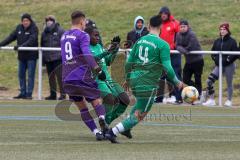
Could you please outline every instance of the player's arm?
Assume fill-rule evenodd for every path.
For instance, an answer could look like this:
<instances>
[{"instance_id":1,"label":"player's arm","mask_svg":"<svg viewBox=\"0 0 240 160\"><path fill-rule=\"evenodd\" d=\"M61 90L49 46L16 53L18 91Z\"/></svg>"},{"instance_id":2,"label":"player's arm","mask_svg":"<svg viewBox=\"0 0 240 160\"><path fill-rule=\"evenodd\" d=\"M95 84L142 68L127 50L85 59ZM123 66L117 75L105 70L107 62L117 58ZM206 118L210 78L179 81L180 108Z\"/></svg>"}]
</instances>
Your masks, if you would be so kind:
<instances>
[{"instance_id":1,"label":"player's arm","mask_svg":"<svg viewBox=\"0 0 240 160\"><path fill-rule=\"evenodd\" d=\"M94 57L96 61L100 61L101 59L106 57L109 53L105 51L103 53L96 55L94 55Z\"/></svg>"},{"instance_id":2,"label":"player's arm","mask_svg":"<svg viewBox=\"0 0 240 160\"><path fill-rule=\"evenodd\" d=\"M174 84L174 85L178 86L181 81L179 81L172 67L170 57L170 49L168 44L163 45L160 49L160 57L163 68L165 71L167 75L168 80Z\"/></svg>"},{"instance_id":3,"label":"player's arm","mask_svg":"<svg viewBox=\"0 0 240 160\"><path fill-rule=\"evenodd\" d=\"M119 45L115 46L114 46L110 48L107 52L108 54L105 58L105 59L107 66L110 66L113 62L115 59L119 49Z\"/></svg>"},{"instance_id":4,"label":"player's arm","mask_svg":"<svg viewBox=\"0 0 240 160\"><path fill-rule=\"evenodd\" d=\"M136 50L137 42L133 47L129 54L129 56L126 62L125 67L125 77L126 81L128 81L130 77L130 73L132 70L133 65L134 61L135 54Z\"/></svg>"},{"instance_id":5,"label":"player's arm","mask_svg":"<svg viewBox=\"0 0 240 160\"><path fill-rule=\"evenodd\" d=\"M101 60L102 58L106 58L105 59L107 66L110 66L111 64L114 60L119 49L120 43L121 40L119 36L115 36L111 41L111 43L108 49L106 50L103 49L104 52L93 57L98 61Z\"/></svg>"},{"instance_id":6,"label":"player's arm","mask_svg":"<svg viewBox=\"0 0 240 160\"><path fill-rule=\"evenodd\" d=\"M80 42L81 42L80 45L81 51L82 49L83 56L86 62L88 63L92 70L95 70L100 67L98 65L96 62L90 50L90 40L88 35L86 34L85 34L81 37Z\"/></svg>"},{"instance_id":7,"label":"player's arm","mask_svg":"<svg viewBox=\"0 0 240 160\"><path fill-rule=\"evenodd\" d=\"M130 73L131 73L134 61L135 54L137 46L136 43L135 44L132 49L130 53L129 54L128 58L125 65L125 82L123 84L123 88L126 90L124 91L129 91L129 87Z\"/></svg>"},{"instance_id":8,"label":"player's arm","mask_svg":"<svg viewBox=\"0 0 240 160\"><path fill-rule=\"evenodd\" d=\"M83 56L85 60L89 65L92 70L97 74L98 74L98 78L101 80L105 80L106 79L106 75L105 74L95 60L90 50L90 39L88 35L89 34L84 34L81 38L80 48L81 48L83 55Z\"/></svg>"},{"instance_id":9,"label":"player's arm","mask_svg":"<svg viewBox=\"0 0 240 160\"><path fill-rule=\"evenodd\" d=\"M108 48L107 52L109 53L105 58L105 59L107 66L110 66L115 59L117 54L119 50L121 40L119 36L115 36L111 41L110 47Z\"/></svg>"}]
</instances>

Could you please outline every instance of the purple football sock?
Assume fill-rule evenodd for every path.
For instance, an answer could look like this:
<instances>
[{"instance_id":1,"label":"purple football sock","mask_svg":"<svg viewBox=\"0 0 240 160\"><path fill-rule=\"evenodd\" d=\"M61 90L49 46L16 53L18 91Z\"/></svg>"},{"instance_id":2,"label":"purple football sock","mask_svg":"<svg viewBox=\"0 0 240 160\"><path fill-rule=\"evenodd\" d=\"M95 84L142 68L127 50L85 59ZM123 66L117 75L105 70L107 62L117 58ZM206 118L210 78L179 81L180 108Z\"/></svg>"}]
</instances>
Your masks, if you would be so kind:
<instances>
[{"instance_id":1,"label":"purple football sock","mask_svg":"<svg viewBox=\"0 0 240 160\"><path fill-rule=\"evenodd\" d=\"M105 111L105 107L104 106L99 104L98 106L97 104L95 108L94 106L95 110L95 111L98 117L105 117L106 112Z\"/></svg>"},{"instance_id":2,"label":"purple football sock","mask_svg":"<svg viewBox=\"0 0 240 160\"><path fill-rule=\"evenodd\" d=\"M80 110L82 119L86 125L92 132L96 129L97 129L97 127L93 119L88 110L88 108L85 108Z\"/></svg>"}]
</instances>

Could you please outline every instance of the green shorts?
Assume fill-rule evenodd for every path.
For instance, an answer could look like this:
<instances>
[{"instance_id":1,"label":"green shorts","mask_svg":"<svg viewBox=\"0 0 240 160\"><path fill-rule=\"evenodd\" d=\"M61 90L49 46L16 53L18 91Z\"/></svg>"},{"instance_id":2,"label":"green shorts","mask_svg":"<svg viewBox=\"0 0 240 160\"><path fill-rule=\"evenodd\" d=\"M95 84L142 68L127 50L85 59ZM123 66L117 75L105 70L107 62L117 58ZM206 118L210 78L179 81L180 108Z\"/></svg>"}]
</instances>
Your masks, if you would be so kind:
<instances>
[{"instance_id":1,"label":"green shorts","mask_svg":"<svg viewBox=\"0 0 240 160\"><path fill-rule=\"evenodd\" d=\"M109 94L111 94L117 97L119 94L124 92L124 90L117 82L113 81L97 81L98 83L98 88L100 89L101 93L101 97L104 97L108 95Z\"/></svg>"}]
</instances>

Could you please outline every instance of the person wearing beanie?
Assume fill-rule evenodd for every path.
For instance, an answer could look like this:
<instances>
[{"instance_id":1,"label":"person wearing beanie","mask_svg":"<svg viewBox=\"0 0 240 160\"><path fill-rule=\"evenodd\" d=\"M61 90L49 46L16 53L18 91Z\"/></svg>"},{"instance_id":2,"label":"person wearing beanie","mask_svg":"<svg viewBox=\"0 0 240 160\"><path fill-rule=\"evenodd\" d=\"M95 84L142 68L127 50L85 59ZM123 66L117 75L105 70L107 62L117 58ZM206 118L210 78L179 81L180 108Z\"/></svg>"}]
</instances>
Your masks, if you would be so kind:
<instances>
[{"instance_id":1,"label":"person wearing beanie","mask_svg":"<svg viewBox=\"0 0 240 160\"><path fill-rule=\"evenodd\" d=\"M183 82L188 85L191 86L195 86L200 94L202 93L202 83L201 78L203 70L204 63L203 56L202 54L189 54L189 52L194 51L200 51L201 47L199 42L195 34L190 27L188 21L186 20L181 20L180 23L180 31L177 33L176 38L176 49L182 54L184 54L185 58L185 62L186 62L183 69ZM192 75L194 75L195 81L191 81Z\"/></svg>"},{"instance_id":2,"label":"person wearing beanie","mask_svg":"<svg viewBox=\"0 0 240 160\"><path fill-rule=\"evenodd\" d=\"M159 12L159 16L161 17L162 23L160 30L160 38L166 41L169 45L171 50L175 50L176 49L175 44L175 38L178 31L179 33L179 21L176 20L171 13L170 9L166 6L165 6L161 8ZM179 104L182 103L181 92L175 87L172 91L172 85L169 85L169 89L170 95L169 93L170 98L168 98L165 100L163 100L163 96L164 94L162 91L164 91L164 89L161 91L159 89L158 94L158 95L155 101L156 103L160 103L166 101L169 103ZM180 54L171 54L171 62L174 70L176 74L179 79L182 79L181 56ZM166 88L165 87L165 76L163 76L160 81L159 88Z\"/></svg>"},{"instance_id":3,"label":"person wearing beanie","mask_svg":"<svg viewBox=\"0 0 240 160\"><path fill-rule=\"evenodd\" d=\"M46 66L47 71L49 80L50 94L49 96L44 99L49 100L56 100L57 98L57 85L56 81L58 82L60 97L57 99L62 100L66 98L65 94L63 93L62 84L61 66L62 62L61 57L61 52L59 51L43 51L43 63L47 65ZM45 27L42 33L41 38L41 47L60 47L60 42L61 38L62 34L63 36L64 30L56 20L55 16L51 15L49 15L45 17Z\"/></svg>"},{"instance_id":4,"label":"person wearing beanie","mask_svg":"<svg viewBox=\"0 0 240 160\"><path fill-rule=\"evenodd\" d=\"M86 21L86 28L89 28L90 27L98 29L97 25L96 25L95 21L94 21L91 19L87 18ZM99 34L99 43L102 47L103 45L102 38L100 34L100 31Z\"/></svg>"},{"instance_id":5,"label":"person wearing beanie","mask_svg":"<svg viewBox=\"0 0 240 160\"><path fill-rule=\"evenodd\" d=\"M34 87L35 72L36 64L38 57L38 52L36 51L18 51L18 76L20 88L20 94L13 98L20 99L32 99L32 94ZM7 38L0 42L0 46L5 46L16 40L18 44L13 48L17 51L19 47L37 47L38 45L38 29L30 14L26 13L24 13L21 17L21 22ZM26 71L28 71L28 81L26 84Z\"/></svg>"},{"instance_id":6,"label":"person wearing beanie","mask_svg":"<svg viewBox=\"0 0 240 160\"><path fill-rule=\"evenodd\" d=\"M143 17L141 16L137 16L134 21L134 25L133 30L128 33L127 36L127 42L125 44L125 48L131 48L139 38L148 34L149 33L146 27L145 26L145 22Z\"/></svg>"},{"instance_id":7,"label":"person wearing beanie","mask_svg":"<svg viewBox=\"0 0 240 160\"><path fill-rule=\"evenodd\" d=\"M212 51L236 51L238 50L237 43L235 39L231 37L230 27L229 23L224 22L226 23L222 23L219 27L219 38L215 40L212 47ZM227 100L224 105L228 107L232 106L232 105L233 83L232 83L235 70L235 65L234 61L240 56L234 55L222 55L222 60L223 72L226 77L227 87ZM214 85L215 81L218 80L219 76L219 56L220 55L216 54L211 56L213 57L212 58L215 63L215 67L208 77L207 82L207 94L210 98L202 105L209 106L215 106L216 104L215 100L214 99L214 92L215 94Z\"/></svg>"}]
</instances>

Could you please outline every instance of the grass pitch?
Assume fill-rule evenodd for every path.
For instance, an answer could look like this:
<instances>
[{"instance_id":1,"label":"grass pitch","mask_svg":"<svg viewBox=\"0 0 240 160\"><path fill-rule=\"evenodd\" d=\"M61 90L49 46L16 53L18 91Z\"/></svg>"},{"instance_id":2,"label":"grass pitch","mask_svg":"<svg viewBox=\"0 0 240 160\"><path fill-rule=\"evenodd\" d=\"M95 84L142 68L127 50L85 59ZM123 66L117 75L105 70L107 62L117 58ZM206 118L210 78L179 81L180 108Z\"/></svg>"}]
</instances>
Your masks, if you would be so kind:
<instances>
[{"instance_id":1,"label":"grass pitch","mask_svg":"<svg viewBox=\"0 0 240 160\"><path fill-rule=\"evenodd\" d=\"M97 142L94 137L85 126L82 122L72 121L62 121L55 117L55 106L57 102L39 101L0 101L0 159L3 160L39 160L45 159L49 160L86 159L90 160L95 159L105 159L103 160L117 159L121 160L128 159L157 159L166 160L178 159L182 160L191 159L210 159L214 160L227 159L239 159L240 155L239 151L240 143L240 108L229 108L217 107L213 108L193 106L154 105L148 117L133 130L134 139L129 140L119 135L118 139L122 144L111 144L107 141ZM122 115L114 124L124 118L127 114ZM77 112L76 108L72 107L71 112Z\"/></svg>"}]
</instances>

